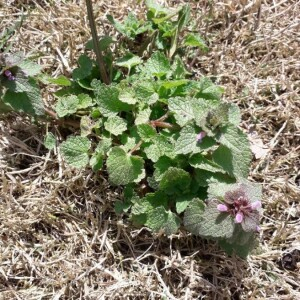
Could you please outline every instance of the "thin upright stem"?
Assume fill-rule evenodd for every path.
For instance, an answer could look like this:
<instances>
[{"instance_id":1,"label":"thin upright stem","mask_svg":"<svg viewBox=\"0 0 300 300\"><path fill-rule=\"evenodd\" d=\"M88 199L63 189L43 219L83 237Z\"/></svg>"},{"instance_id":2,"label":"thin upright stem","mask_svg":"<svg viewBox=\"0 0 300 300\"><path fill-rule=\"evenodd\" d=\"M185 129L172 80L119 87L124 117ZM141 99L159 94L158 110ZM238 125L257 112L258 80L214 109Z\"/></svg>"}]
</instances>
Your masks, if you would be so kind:
<instances>
[{"instance_id":1,"label":"thin upright stem","mask_svg":"<svg viewBox=\"0 0 300 300\"><path fill-rule=\"evenodd\" d=\"M86 4L89 22L92 35L94 49L96 54L97 62L99 66L101 78L102 80L105 84L110 84L109 79L105 69L105 66L101 50L99 45L97 32L94 15L93 13L93 9L91 0L86 0Z\"/></svg>"}]
</instances>

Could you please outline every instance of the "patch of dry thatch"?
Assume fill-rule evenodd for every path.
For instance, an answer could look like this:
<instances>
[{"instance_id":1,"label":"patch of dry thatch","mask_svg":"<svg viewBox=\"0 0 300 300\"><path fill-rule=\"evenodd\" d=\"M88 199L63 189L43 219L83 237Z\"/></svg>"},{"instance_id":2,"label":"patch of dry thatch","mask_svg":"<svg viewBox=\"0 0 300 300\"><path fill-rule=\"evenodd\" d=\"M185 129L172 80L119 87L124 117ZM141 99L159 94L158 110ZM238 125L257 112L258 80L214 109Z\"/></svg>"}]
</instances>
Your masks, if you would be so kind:
<instances>
[{"instance_id":1,"label":"patch of dry thatch","mask_svg":"<svg viewBox=\"0 0 300 300\"><path fill-rule=\"evenodd\" d=\"M250 133L257 145L256 132L268 151L253 161L251 179L262 183L264 190L263 206L265 210L260 237L261 245L246 262L235 257L229 258L213 243L202 240L183 231L171 239L161 236L154 236L145 229L134 229L124 216L116 216L113 209L113 202L121 197L121 191L110 188L106 180L88 171L75 171L64 165L58 151L48 152L42 145L44 129L31 125L30 121L13 114L1 120L0 157L1 174L0 179L0 299L160 299L164 296L168 299L300 299L299 270L289 270L281 268L279 262L284 253L300 247L299 199L300 191L299 155L300 151L300 44L300 1L260 1L230 1L190 1L199 31L209 42L211 51L206 55L198 53L196 59L190 61L193 70L199 74L215 76L217 82L225 87L225 99L239 104L242 109L244 130ZM69 75L90 36L86 18L84 1L30 1L8 0L5 6L0 4L1 29L10 25L24 13L28 15L21 29L12 39L13 51L19 50L39 56L39 62L47 66L45 70L55 76L61 74ZM105 20L104 14L109 13L120 19L131 10L141 15L144 9L134 1L113 1L109 2L95 1L97 23L109 33L112 29ZM43 90L46 104L52 102L51 90ZM180 1L164 1L171 6L177 6Z\"/></svg>"}]
</instances>

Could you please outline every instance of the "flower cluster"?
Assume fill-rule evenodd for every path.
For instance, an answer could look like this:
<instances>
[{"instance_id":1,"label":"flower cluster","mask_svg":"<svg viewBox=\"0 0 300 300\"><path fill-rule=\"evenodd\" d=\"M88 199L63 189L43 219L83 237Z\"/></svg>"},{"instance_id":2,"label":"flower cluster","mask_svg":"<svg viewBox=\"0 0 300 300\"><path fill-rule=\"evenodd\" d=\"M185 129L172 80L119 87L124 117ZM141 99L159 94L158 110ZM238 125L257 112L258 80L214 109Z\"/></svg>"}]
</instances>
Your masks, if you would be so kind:
<instances>
[{"instance_id":1,"label":"flower cluster","mask_svg":"<svg viewBox=\"0 0 300 300\"><path fill-rule=\"evenodd\" d=\"M247 232L254 231L259 231L259 225L258 227L259 219L259 210L261 207L261 201L251 202L243 189L241 188L231 192L231 191L225 193L224 200L225 203L219 204L217 205L217 209L221 212L227 213L231 214L234 218L236 223L241 224L243 230Z\"/></svg>"}]
</instances>

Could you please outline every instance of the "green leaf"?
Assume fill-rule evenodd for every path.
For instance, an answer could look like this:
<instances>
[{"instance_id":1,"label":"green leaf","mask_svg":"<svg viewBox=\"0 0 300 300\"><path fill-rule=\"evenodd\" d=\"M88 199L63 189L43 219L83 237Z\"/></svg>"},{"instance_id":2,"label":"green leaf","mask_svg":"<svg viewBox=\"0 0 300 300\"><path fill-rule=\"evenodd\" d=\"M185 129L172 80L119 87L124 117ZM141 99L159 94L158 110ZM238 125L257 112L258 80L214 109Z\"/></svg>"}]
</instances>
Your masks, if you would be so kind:
<instances>
[{"instance_id":1,"label":"green leaf","mask_svg":"<svg viewBox=\"0 0 300 300\"><path fill-rule=\"evenodd\" d=\"M207 52L208 52L209 49L205 42L200 35L190 33L192 34L188 34L185 38L184 45L194 47L199 47L202 51Z\"/></svg>"},{"instance_id":2,"label":"green leaf","mask_svg":"<svg viewBox=\"0 0 300 300\"><path fill-rule=\"evenodd\" d=\"M112 144L112 140L111 138L107 138L103 136L101 140L98 144L95 150L96 152L101 153L106 155L109 150L110 149Z\"/></svg>"},{"instance_id":3,"label":"green leaf","mask_svg":"<svg viewBox=\"0 0 300 300\"><path fill-rule=\"evenodd\" d=\"M240 124L241 120L241 115L239 107L235 104L230 104L228 112L228 119L230 123L236 126L238 126Z\"/></svg>"},{"instance_id":4,"label":"green leaf","mask_svg":"<svg viewBox=\"0 0 300 300\"><path fill-rule=\"evenodd\" d=\"M165 136L161 135L156 135L156 137L152 140L150 145L144 149L144 151L148 158L154 162L158 161L159 158L163 156L167 156L172 158L175 157L174 148L172 144L169 139Z\"/></svg>"},{"instance_id":5,"label":"green leaf","mask_svg":"<svg viewBox=\"0 0 300 300\"><path fill-rule=\"evenodd\" d=\"M110 36L104 36L99 40L98 44L99 42L100 51L106 51L109 47L111 44L115 42L114 38ZM86 44L85 48L88 50L92 50L94 49L94 45L93 40L89 40Z\"/></svg>"},{"instance_id":6,"label":"green leaf","mask_svg":"<svg viewBox=\"0 0 300 300\"><path fill-rule=\"evenodd\" d=\"M136 114L135 125L138 125L146 123L149 121L152 110L151 112L151 108L147 107L139 111L137 115Z\"/></svg>"},{"instance_id":7,"label":"green leaf","mask_svg":"<svg viewBox=\"0 0 300 300\"><path fill-rule=\"evenodd\" d=\"M248 139L246 135L238 128L237 128L232 125L225 126L221 130L222 133L218 141L224 146L220 146L213 154L213 159L216 163L224 168L228 173L237 177L242 177L246 178L248 176L250 163L251 163L252 156Z\"/></svg>"},{"instance_id":8,"label":"green leaf","mask_svg":"<svg viewBox=\"0 0 300 300\"><path fill-rule=\"evenodd\" d=\"M78 107L79 101L78 97L75 95L70 95L68 96L59 98L58 101L55 106L55 110L59 118L60 117L61 118L65 116L70 115L76 112Z\"/></svg>"},{"instance_id":9,"label":"green leaf","mask_svg":"<svg viewBox=\"0 0 300 300\"><path fill-rule=\"evenodd\" d=\"M14 75L15 79L16 80L10 80L6 77L4 76L0 76L1 82L0 80L0 85L2 85L8 89L13 92L19 93L26 92L34 92L36 88L36 84L34 79L32 78L28 78L24 72L18 67L14 67L16 68L12 69L12 74Z\"/></svg>"},{"instance_id":10,"label":"green leaf","mask_svg":"<svg viewBox=\"0 0 300 300\"><path fill-rule=\"evenodd\" d=\"M125 120L120 117L116 116L115 116L108 118L108 119L104 124L105 129L114 135L116 135L116 136L121 134L125 131L127 130L127 124Z\"/></svg>"},{"instance_id":11,"label":"green leaf","mask_svg":"<svg viewBox=\"0 0 300 300\"><path fill-rule=\"evenodd\" d=\"M52 78L52 77L45 74L43 74L37 78L45 84L49 84L50 83L55 84L61 86L71 86L71 81L66 77L62 75L61 75L56 78Z\"/></svg>"},{"instance_id":12,"label":"green leaf","mask_svg":"<svg viewBox=\"0 0 300 300\"><path fill-rule=\"evenodd\" d=\"M89 157L88 152L91 146L91 143L88 138L84 137L76 136L70 136L66 141L61 144L60 148L62 152L62 154L67 163L72 166L77 168L81 168L85 167L88 163L89 161Z\"/></svg>"},{"instance_id":13,"label":"green leaf","mask_svg":"<svg viewBox=\"0 0 300 300\"><path fill-rule=\"evenodd\" d=\"M210 200L206 208L202 201L198 199L194 199L187 208L184 215L184 224L188 231L200 236L214 238L229 238L233 236L235 225L233 217L229 214L221 213L217 210L218 201Z\"/></svg>"},{"instance_id":14,"label":"green leaf","mask_svg":"<svg viewBox=\"0 0 300 300\"><path fill-rule=\"evenodd\" d=\"M80 122L80 135L83 136L87 136L92 133L92 130L97 127L99 127L99 123L98 125L90 116L85 115L81 117Z\"/></svg>"},{"instance_id":15,"label":"green leaf","mask_svg":"<svg viewBox=\"0 0 300 300\"><path fill-rule=\"evenodd\" d=\"M165 207L160 206L152 210L147 213L147 220L145 225L147 226L154 231L158 232L162 230L165 234L169 236L170 235L176 233L180 225L180 219L173 213L170 210L166 211Z\"/></svg>"},{"instance_id":16,"label":"green leaf","mask_svg":"<svg viewBox=\"0 0 300 300\"><path fill-rule=\"evenodd\" d=\"M117 87L111 85L109 86L106 85L97 80L93 80L92 82L92 86L94 90L96 96L95 100L99 107L103 116L107 117L111 117L116 115L120 112L125 111L130 111L132 107L126 103L121 102L118 97L119 95L119 91Z\"/></svg>"},{"instance_id":17,"label":"green leaf","mask_svg":"<svg viewBox=\"0 0 300 300\"><path fill-rule=\"evenodd\" d=\"M91 75L92 72L93 62L89 57L85 55L81 55L78 60L79 68L76 68L73 72L72 76L74 80L81 80Z\"/></svg>"},{"instance_id":18,"label":"green leaf","mask_svg":"<svg viewBox=\"0 0 300 300\"><path fill-rule=\"evenodd\" d=\"M131 207L132 204L129 202L116 201L115 204L114 208L116 213L119 214L120 214L128 212Z\"/></svg>"},{"instance_id":19,"label":"green leaf","mask_svg":"<svg viewBox=\"0 0 300 300\"><path fill-rule=\"evenodd\" d=\"M143 82L139 82L135 83L134 88L136 97L143 102L149 105L153 104L158 101L159 97L159 96L156 91L155 85L153 82L149 81L141 81Z\"/></svg>"},{"instance_id":20,"label":"green leaf","mask_svg":"<svg viewBox=\"0 0 300 300\"><path fill-rule=\"evenodd\" d=\"M148 30L151 30L151 27L149 23L143 23L142 21L138 20L134 14L130 12L127 17L123 23L123 24L117 21L110 15L107 16L107 18L112 24L116 29L118 31L127 37L133 40L137 35L142 33Z\"/></svg>"},{"instance_id":21,"label":"green leaf","mask_svg":"<svg viewBox=\"0 0 300 300\"><path fill-rule=\"evenodd\" d=\"M179 214L185 211L187 207L195 197L194 195L188 194L184 194L186 195L181 195L175 198L176 206L176 210L178 214Z\"/></svg>"},{"instance_id":22,"label":"green leaf","mask_svg":"<svg viewBox=\"0 0 300 300\"><path fill-rule=\"evenodd\" d=\"M119 100L122 102L129 104L135 104L137 101L137 99L134 93L135 92L130 89L126 88L124 89L120 89L119 92Z\"/></svg>"},{"instance_id":23,"label":"green leaf","mask_svg":"<svg viewBox=\"0 0 300 300\"><path fill-rule=\"evenodd\" d=\"M77 109L83 109L93 106L93 101L91 97L89 95L85 94L84 95L83 93L78 95L78 102Z\"/></svg>"},{"instance_id":24,"label":"green leaf","mask_svg":"<svg viewBox=\"0 0 300 300\"><path fill-rule=\"evenodd\" d=\"M29 60L23 60L22 62L18 64L18 67L20 67L26 76L34 76L40 73L43 67Z\"/></svg>"},{"instance_id":25,"label":"green leaf","mask_svg":"<svg viewBox=\"0 0 300 300\"><path fill-rule=\"evenodd\" d=\"M167 89L171 89L179 86L186 85L188 82L189 81L185 79L180 79L182 80L165 81L164 80L161 84L161 86Z\"/></svg>"},{"instance_id":26,"label":"green leaf","mask_svg":"<svg viewBox=\"0 0 300 300\"><path fill-rule=\"evenodd\" d=\"M197 94L196 95L197 98L201 98L211 100L220 100L221 97L223 92L223 88L220 87L215 85L210 79L206 77L202 77L199 82L196 82L196 83L198 90Z\"/></svg>"},{"instance_id":27,"label":"green leaf","mask_svg":"<svg viewBox=\"0 0 300 300\"><path fill-rule=\"evenodd\" d=\"M175 146L175 153L178 154L183 154L196 153L202 150L203 141L199 142L197 140L197 134L201 131L199 130L197 131L195 127L191 124L186 124L188 125L184 126L180 132L179 138L177 140Z\"/></svg>"},{"instance_id":28,"label":"green leaf","mask_svg":"<svg viewBox=\"0 0 300 300\"><path fill-rule=\"evenodd\" d=\"M207 187L211 182L226 183L234 183L235 181L235 179L225 174L217 172L212 172L201 169L195 169L194 171L194 175L197 182L199 186L203 187Z\"/></svg>"},{"instance_id":29,"label":"green leaf","mask_svg":"<svg viewBox=\"0 0 300 300\"><path fill-rule=\"evenodd\" d=\"M103 154L98 152L94 152L91 158L90 159L89 163L92 168L93 171L95 172L102 169L104 160Z\"/></svg>"},{"instance_id":30,"label":"green leaf","mask_svg":"<svg viewBox=\"0 0 300 300\"><path fill-rule=\"evenodd\" d=\"M175 164L171 158L164 156L163 156L158 159L158 160L154 165L155 170L154 171L153 176L155 180L155 181L160 182L162 178L164 173L171 167L175 166Z\"/></svg>"},{"instance_id":31,"label":"green leaf","mask_svg":"<svg viewBox=\"0 0 300 300\"><path fill-rule=\"evenodd\" d=\"M194 119L194 114L193 109L191 103L191 99L188 97L173 97L175 98L170 98L168 101L168 106L171 112L173 112L177 123L182 127L190 121Z\"/></svg>"},{"instance_id":32,"label":"green leaf","mask_svg":"<svg viewBox=\"0 0 300 300\"><path fill-rule=\"evenodd\" d=\"M142 63L143 62L141 58L138 56L134 55L131 53L127 53L126 55L121 58L120 58L116 61L116 65L118 66L127 68L129 71L130 73L131 68L137 65Z\"/></svg>"},{"instance_id":33,"label":"green leaf","mask_svg":"<svg viewBox=\"0 0 300 300\"><path fill-rule=\"evenodd\" d=\"M106 164L107 164L107 168L109 175L109 179L113 185L125 185L132 182L135 182L143 172L143 168L144 162L142 158L137 156L134 156L130 154L125 152L121 147L113 147L109 153Z\"/></svg>"},{"instance_id":34,"label":"green leaf","mask_svg":"<svg viewBox=\"0 0 300 300\"><path fill-rule=\"evenodd\" d=\"M157 16L158 15L167 15L171 13L172 11L167 8L162 6L157 3L157 1L151 0L146 0L145 2L147 9L153 13L153 15Z\"/></svg>"},{"instance_id":35,"label":"green leaf","mask_svg":"<svg viewBox=\"0 0 300 300\"><path fill-rule=\"evenodd\" d=\"M187 75L191 75L191 73L190 73L186 70L185 65L180 57L181 56L176 55L174 61L174 62L171 67L173 78L178 80L186 78Z\"/></svg>"},{"instance_id":36,"label":"green leaf","mask_svg":"<svg viewBox=\"0 0 300 300\"><path fill-rule=\"evenodd\" d=\"M203 155L199 154L194 154L189 160L190 165L194 167L195 168L204 170L212 172L216 172L225 173L225 171L218 165L212 161L205 158Z\"/></svg>"},{"instance_id":37,"label":"green leaf","mask_svg":"<svg viewBox=\"0 0 300 300\"><path fill-rule=\"evenodd\" d=\"M137 131L140 137L143 141L148 142L152 140L157 134L156 130L150 125L148 124L141 124L137 126Z\"/></svg>"},{"instance_id":38,"label":"green leaf","mask_svg":"<svg viewBox=\"0 0 300 300\"><path fill-rule=\"evenodd\" d=\"M148 73L149 73L153 76L160 78L164 76L169 72L170 68L170 64L168 58L161 52L155 52L151 57L146 63L144 67L147 72Z\"/></svg>"},{"instance_id":39,"label":"green leaf","mask_svg":"<svg viewBox=\"0 0 300 300\"><path fill-rule=\"evenodd\" d=\"M190 187L191 182L191 178L188 172L187 172L182 169L174 167L170 167L163 175L161 181L159 185L159 188L164 191L168 194L180 194L188 191Z\"/></svg>"},{"instance_id":40,"label":"green leaf","mask_svg":"<svg viewBox=\"0 0 300 300\"><path fill-rule=\"evenodd\" d=\"M44 146L49 150L51 150L55 148L56 144L56 138L50 131L45 137L44 142Z\"/></svg>"},{"instance_id":41,"label":"green leaf","mask_svg":"<svg viewBox=\"0 0 300 300\"><path fill-rule=\"evenodd\" d=\"M10 90L7 90L3 97L3 102L13 108L15 111L22 112L35 116L36 115L43 115L44 113L44 108L43 101L41 96L39 87L36 85L33 79L29 79L29 82L31 86L31 90L26 92L18 93L14 92Z\"/></svg>"}]
</instances>

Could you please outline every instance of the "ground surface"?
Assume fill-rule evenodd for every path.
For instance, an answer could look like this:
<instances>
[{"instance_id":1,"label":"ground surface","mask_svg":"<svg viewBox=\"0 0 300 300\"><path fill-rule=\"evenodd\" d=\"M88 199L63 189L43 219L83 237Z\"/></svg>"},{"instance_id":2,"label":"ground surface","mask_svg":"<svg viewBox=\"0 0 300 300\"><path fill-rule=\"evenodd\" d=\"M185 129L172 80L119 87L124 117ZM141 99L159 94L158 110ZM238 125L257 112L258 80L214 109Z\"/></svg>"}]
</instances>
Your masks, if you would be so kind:
<instances>
[{"instance_id":1,"label":"ground surface","mask_svg":"<svg viewBox=\"0 0 300 300\"><path fill-rule=\"evenodd\" d=\"M0 134L0 299L252 299L300 299L299 265L283 269L280 263L285 254L300 248L300 170L300 1L202 1L190 1L199 31L210 44L210 53L198 56L193 67L197 74L214 76L219 84L225 87L225 99L239 104L243 114L242 128L248 133L255 146L250 179L262 183L264 192L263 202L264 210L259 248L245 261L235 257L229 258L217 246L183 232L170 239L162 236L154 236L145 229L133 229L125 217L114 215L113 202L120 197L119 191L111 189L104 178L100 178L89 172L72 170L63 164L58 153L47 151L42 144L45 128L32 125L29 121L14 114L2 118ZM7 0L0 7L0 29L16 21L23 13L29 14L20 30L12 40L12 49L40 55L39 62L46 66L45 70L53 75L68 74L75 67L77 58L84 50L84 44L90 37L85 11L84 1L74 0L33 1ZM95 1L98 25L102 24L107 32L112 31L103 17L107 12L120 19L131 10L142 16L143 8L135 1ZM45 103L52 102L51 90L44 90ZM181 1L164 1L170 6L176 6Z\"/></svg>"}]
</instances>

